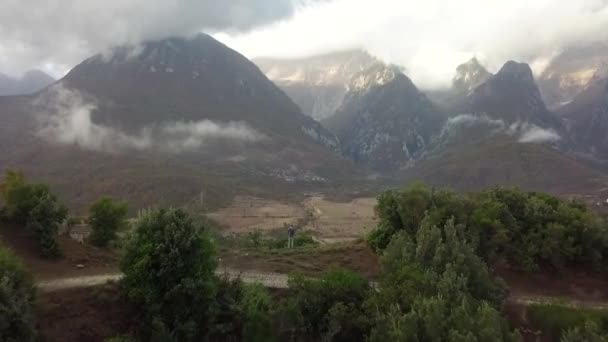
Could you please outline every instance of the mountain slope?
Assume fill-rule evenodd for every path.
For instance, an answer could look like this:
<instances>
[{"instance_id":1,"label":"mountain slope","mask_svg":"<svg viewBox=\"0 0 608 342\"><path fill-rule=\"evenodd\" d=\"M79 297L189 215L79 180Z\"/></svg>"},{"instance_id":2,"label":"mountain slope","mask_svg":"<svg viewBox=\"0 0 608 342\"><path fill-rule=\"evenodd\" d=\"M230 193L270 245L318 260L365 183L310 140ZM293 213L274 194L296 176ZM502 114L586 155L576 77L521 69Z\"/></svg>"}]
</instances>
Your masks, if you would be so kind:
<instances>
[{"instance_id":1,"label":"mountain slope","mask_svg":"<svg viewBox=\"0 0 608 342\"><path fill-rule=\"evenodd\" d=\"M567 48L555 57L550 62L538 79L538 83L545 101L549 107L554 109L567 104L571 101L591 84L595 75L603 69L608 69L608 44L600 42L593 42L589 43L575 45Z\"/></svg>"},{"instance_id":2,"label":"mountain slope","mask_svg":"<svg viewBox=\"0 0 608 342\"><path fill-rule=\"evenodd\" d=\"M582 150L604 159L608 158L608 77L605 78L597 77L591 81L589 86L579 94L568 104L560 109L559 114L566 120L568 129L571 135Z\"/></svg>"},{"instance_id":3,"label":"mountain slope","mask_svg":"<svg viewBox=\"0 0 608 342\"><path fill-rule=\"evenodd\" d=\"M546 191L559 194L597 194L608 186L608 178L604 169L599 168L582 160L565 154L546 145L513 142L509 137L495 136L491 139L485 140L478 143L461 146L452 146L435 155L417 163L414 167L407 170L400 175L405 181L421 180L437 186L447 186L460 190L477 190L496 185L517 186L527 189Z\"/></svg>"},{"instance_id":4,"label":"mountain slope","mask_svg":"<svg viewBox=\"0 0 608 342\"><path fill-rule=\"evenodd\" d=\"M2 168L19 167L38 178L50 181L74 206L89 205L85 202L104 193L118 194L139 206L165 202L169 198L175 204L187 203L202 191L223 195L206 197L209 204L236 192L281 196L296 189L329 186L334 181L346 181L356 174L350 162L331 151L337 147L337 138L307 116L253 64L244 57L206 35L199 35L192 39L174 38L146 43L137 48L119 47L109 55L98 55L83 62L56 84L35 96L3 99L0 103L1 120L8 123L0 132L10 153L0 158Z\"/></svg>"},{"instance_id":5,"label":"mountain slope","mask_svg":"<svg viewBox=\"0 0 608 342\"><path fill-rule=\"evenodd\" d=\"M46 87L55 82L55 79L43 72L38 70L32 70L27 72L19 79L15 79L0 73L0 96L21 95L32 94Z\"/></svg>"},{"instance_id":6,"label":"mountain slope","mask_svg":"<svg viewBox=\"0 0 608 342\"><path fill-rule=\"evenodd\" d=\"M353 79L343 103L334 116L324 120L323 124L338 136L342 144L343 153L357 162L368 163L380 170L388 170L400 168L417 159L423 154L434 132L439 130L444 118L434 107L425 95L419 91L409 78L396 67L379 64L358 74Z\"/></svg>"},{"instance_id":7,"label":"mountain slope","mask_svg":"<svg viewBox=\"0 0 608 342\"><path fill-rule=\"evenodd\" d=\"M380 62L363 50L348 50L300 59L279 59L261 58L253 60L264 72L267 76L289 95L292 100L301 108L304 113L318 120L325 119L332 115L341 104L346 93L349 82L356 74Z\"/></svg>"}]
</instances>

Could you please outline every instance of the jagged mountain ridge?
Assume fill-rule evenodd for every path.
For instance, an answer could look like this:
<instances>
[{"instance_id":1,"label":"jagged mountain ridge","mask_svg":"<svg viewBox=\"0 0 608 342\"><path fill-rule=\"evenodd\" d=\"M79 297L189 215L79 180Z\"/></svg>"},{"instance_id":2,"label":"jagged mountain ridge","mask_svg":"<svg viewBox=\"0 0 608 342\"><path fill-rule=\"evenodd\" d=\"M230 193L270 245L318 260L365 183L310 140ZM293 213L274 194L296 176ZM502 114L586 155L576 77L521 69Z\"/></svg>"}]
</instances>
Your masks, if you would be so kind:
<instances>
[{"instance_id":1,"label":"jagged mountain ridge","mask_svg":"<svg viewBox=\"0 0 608 342\"><path fill-rule=\"evenodd\" d=\"M392 170L400 168L414 161L423 154L433 134L442 124L444 117L432 104L428 99L398 67L381 64L377 64L355 76L352 80L342 105L333 116L323 121L324 125L337 135L340 139L343 153L357 162L369 164L380 170Z\"/></svg>"},{"instance_id":2,"label":"jagged mountain ridge","mask_svg":"<svg viewBox=\"0 0 608 342\"><path fill-rule=\"evenodd\" d=\"M592 83L595 78L608 71L608 44L604 42L592 42L590 43L582 43L572 46L566 48L554 57L538 78L538 83L542 93L543 97L549 108L556 109L569 103L579 94L585 90Z\"/></svg>"},{"instance_id":3,"label":"jagged mountain ridge","mask_svg":"<svg viewBox=\"0 0 608 342\"><path fill-rule=\"evenodd\" d=\"M351 79L358 73L380 62L366 51L355 49L306 58L292 59L282 59L260 58L253 60L263 70L266 75L291 97L294 102L301 108L304 113L318 120L323 120L334 114L342 103Z\"/></svg>"}]
</instances>

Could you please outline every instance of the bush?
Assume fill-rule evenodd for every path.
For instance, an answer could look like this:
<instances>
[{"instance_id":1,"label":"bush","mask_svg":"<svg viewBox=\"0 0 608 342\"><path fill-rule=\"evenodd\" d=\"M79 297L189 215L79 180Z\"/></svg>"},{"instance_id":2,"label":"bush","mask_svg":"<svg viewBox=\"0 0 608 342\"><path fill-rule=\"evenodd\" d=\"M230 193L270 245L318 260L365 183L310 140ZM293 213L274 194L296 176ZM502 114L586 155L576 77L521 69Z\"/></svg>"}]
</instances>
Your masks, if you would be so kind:
<instances>
[{"instance_id":1,"label":"bush","mask_svg":"<svg viewBox=\"0 0 608 342\"><path fill-rule=\"evenodd\" d=\"M20 224L24 224L29 231L33 236L39 246L41 256L46 257L55 257L60 255L60 250L56 238L59 227L67 217L67 208L60 204L56 196L52 194L47 186L43 184L27 184L22 173L8 170L6 175L1 194L5 202L5 213L8 219Z\"/></svg>"},{"instance_id":2,"label":"bush","mask_svg":"<svg viewBox=\"0 0 608 342\"><path fill-rule=\"evenodd\" d=\"M125 226L128 209L126 203L113 201L111 198L102 198L93 204L90 209L89 222L92 228L92 232L89 238L92 244L99 247L106 247L110 241L115 240L117 231Z\"/></svg>"},{"instance_id":3,"label":"bush","mask_svg":"<svg viewBox=\"0 0 608 342\"><path fill-rule=\"evenodd\" d=\"M57 236L60 224L64 221L67 215L67 209L58 203L55 197L47 193L38 199L38 204L30 211L26 226L29 231L33 234L37 241L41 256L46 257L57 257L61 255L61 251L57 241Z\"/></svg>"},{"instance_id":4,"label":"bush","mask_svg":"<svg viewBox=\"0 0 608 342\"><path fill-rule=\"evenodd\" d=\"M574 266L602 267L602 261L608 258L608 230L604 220L594 215L581 203L574 201L565 201L544 193L532 192L524 192L517 189L497 188L482 192L465 195L460 195L450 191L439 191L417 184L401 192L389 191L379 196L376 213L380 220L377 229L370 233L368 240L369 245L377 251L383 251L397 232L403 231L414 238L425 220L432 225L441 226L448 220L452 218L477 254L490 263L505 262L513 266L529 271L548 266L557 269Z\"/></svg>"},{"instance_id":5,"label":"bush","mask_svg":"<svg viewBox=\"0 0 608 342\"><path fill-rule=\"evenodd\" d=\"M205 234L202 227L195 226L189 215L180 210L171 209L154 211L142 215L137 223L133 236L127 244L121 263L121 269L124 273L123 286L127 296L134 304L141 308L144 315L144 340L149 340L153 336L155 340L194 341L202 340L206 336L215 311L216 283L214 272L216 265L214 249L210 240Z\"/></svg>"},{"instance_id":6,"label":"bush","mask_svg":"<svg viewBox=\"0 0 608 342\"><path fill-rule=\"evenodd\" d=\"M283 307L285 324L294 337L308 337L312 339L321 339L325 341L360 341L364 340L368 330L369 324L364 308L364 304L371 291L368 281L359 275L349 271L337 270L328 273L319 279L309 279L302 276L292 276L289 280L289 291L287 300Z\"/></svg>"},{"instance_id":7,"label":"bush","mask_svg":"<svg viewBox=\"0 0 608 342\"><path fill-rule=\"evenodd\" d=\"M370 341L467 341L471 340L488 341L514 341L518 339L518 335L509 331L507 324L498 311L506 295L504 283L492 277L485 263L468 245L462 236L458 236L453 220L449 220L442 229L430 224L430 220L425 220L413 239L404 230L395 235L382 256L383 276L379 285L379 291L368 300L367 306L372 315L374 324L370 334Z\"/></svg>"},{"instance_id":8,"label":"bush","mask_svg":"<svg viewBox=\"0 0 608 342\"><path fill-rule=\"evenodd\" d=\"M576 308L573 308L560 305L530 305L527 310L529 322L540 329L546 334L556 340L566 332L570 330L570 335L574 336L575 332L582 333L580 328L585 327L586 324L591 323L605 332L608 332L608 311Z\"/></svg>"},{"instance_id":9,"label":"bush","mask_svg":"<svg viewBox=\"0 0 608 342\"><path fill-rule=\"evenodd\" d=\"M583 327L578 327L571 329L564 333L560 341L563 342L579 342L583 341L588 342L608 342L608 334L606 331L602 331L595 322L586 322Z\"/></svg>"},{"instance_id":10,"label":"bush","mask_svg":"<svg viewBox=\"0 0 608 342\"><path fill-rule=\"evenodd\" d=\"M32 279L26 271L19 260L0 244L0 341L11 342L21 342L36 341L36 336L35 327L32 309L35 295L35 291Z\"/></svg>"}]
</instances>

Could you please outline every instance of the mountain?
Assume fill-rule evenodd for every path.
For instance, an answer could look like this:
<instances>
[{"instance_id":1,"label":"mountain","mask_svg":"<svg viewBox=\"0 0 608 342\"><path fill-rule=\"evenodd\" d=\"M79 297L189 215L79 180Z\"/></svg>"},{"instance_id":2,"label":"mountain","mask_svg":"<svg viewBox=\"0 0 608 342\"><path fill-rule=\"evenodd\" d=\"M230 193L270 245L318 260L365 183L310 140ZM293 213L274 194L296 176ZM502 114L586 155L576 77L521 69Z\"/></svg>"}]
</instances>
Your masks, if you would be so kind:
<instances>
[{"instance_id":1,"label":"mountain","mask_svg":"<svg viewBox=\"0 0 608 342\"><path fill-rule=\"evenodd\" d=\"M591 80L589 85L568 104L559 109L559 113L566 121L567 128L579 147L583 151L604 159L608 158L608 74L602 73L598 71L595 77Z\"/></svg>"},{"instance_id":2,"label":"mountain","mask_svg":"<svg viewBox=\"0 0 608 342\"><path fill-rule=\"evenodd\" d=\"M38 94L23 98L4 98L0 103L1 136L9 153L0 157L0 165L4 167L19 167L56 187L74 207L86 206L100 194L109 194L127 199L138 206L162 203L171 199L174 205L184 203L205 191L208 203L219 202L237 191L245 193L279 195L292 192L296 188L329 186L334 181L345 182L356 173L350 162L334 152L339 144L336 137L306 115L249 60L207 35L199 35L190 39L176 38L147 42L135 47L119 47L108 53L91 57L74 68L60 81Z\"/></svg>"},{"instance_id":3,"label":"mountain","mask_svg":"<svg viewBox=\"0 0 608 342\"><path fill-rule=\"evenodd\" d=\"M566 154L547 145L515 142L507 135L497 134L491 139L482 140L472 144L448 146L439 153L428 157L401 173L398 177L402 182L421 180L436 186L446 186L463 191L471 191L499 185L506 186L518 186L526 189L544 191L562 195L574 195L585 194L597 196L606 191L608 180L605 166L597 165L575 156Z\"/></svg>"},{"instance_id":4,"label":"mountain","mask_svg":"<svg viewBox=\"0 0 608 342\"><path fill-rule=\"evenodd\" d=\"M321 123L338 136L342 144L343 153L357 162L369 164L380 170L393 170L403 167L419 158L424 152L434 132L440 128L444 118L425 95L417 89L413 82L396 67L382 64L376 65L356 75L351 81L343 102L336 114Z\"/></svg>"},{"instance_id":5,"label":"mountain","mask_svg":"<svg viewBox=\"0 0 608 342\"><path fill-rule=\"evenodd\" d=\"M538 83L542 93L543 97L549 108L555 109L570 102L579 94L589 86L597 73L608 68L608 43L596 42L581 44L568 47L551 60L538 79Z\"/></svg>"},{"instance_id":6,"label":"mountain","mask_svg":"<svg viewBox=\"0 0 608 342\"><path fill-rule=\"evenodd\" d=\"M452 86L453 90L458 93L467 95L473 91L476 88L490 79L493 75L482 66L476 58L473 58L465 63L458 66L456 70L456 74L453 79Z\"/></svg>"},{"instance_id":7,"label":"mountain","mask_svg":"<svg viewBox=\"0 0 608 342\"><path fill-rule=\"evenodd\" d=\"M294 59L279 59L261 58L253 60L272 81L276 83L302 110L306 114L318 120L330 117L342 103L350 81L356 74L380 62L363 50L348 50L306 58Z\"/></svg>"},{"instance_id":8,"label":"mountain","mask_svg":"<svg viewBox=\"0 0 608 342\"><path fill-rule=\"evenodd\" d=\"M0 73L0 96L21 95L31 94L39 91L55 82L55 79L43 72L38 70L32 70L27 72L19 79L15 79L9 76Z\"/></svg>"},{"instance_id":9,"label":"mountain","mask_svg":"<svg viewBox=\"0 0 608 342\"><path fill-rule=\"evenodd\" d=\"M467 101L467 97L471 94L473 90L487 81L493 76L474 56L473 58L457 67L453 78L451 87L446 89L438 89L425 92L435 104L447 112L459 112L465 105Z\"/></svg>"},{"instance_id":10,"label":"mountain","mask_svg":"<svg viewBox=\"0 0 608 342\"><path fill-rule=\"evenodd\" d=\"M463 112L486 115L493 119L502 120L509 125L521 123L530 124L549 129L560 130L561 124L558 118L546 108L539 90L535 82L532 71L528 64L509 61L501 68L497 74L491 77L484 83L476 87L469 95Z\"/></svg>"}]
</instances>

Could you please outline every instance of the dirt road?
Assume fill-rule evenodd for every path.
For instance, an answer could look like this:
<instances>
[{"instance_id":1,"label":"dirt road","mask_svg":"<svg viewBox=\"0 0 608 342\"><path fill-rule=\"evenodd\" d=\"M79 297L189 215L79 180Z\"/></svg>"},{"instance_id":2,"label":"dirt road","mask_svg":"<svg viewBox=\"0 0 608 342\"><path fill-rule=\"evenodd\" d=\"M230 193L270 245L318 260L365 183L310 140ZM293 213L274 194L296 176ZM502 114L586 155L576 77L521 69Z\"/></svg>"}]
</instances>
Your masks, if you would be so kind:
<instances>
[{"instance_id":1,"label":"dirt road","mask_svg":"<svg viewBox=\"0 0 608 342\"><path fill-rule=\"evenodd\" d=\"M51 292L75 288L91 287L106 284L104 283L121 280L122 274L119 273L105 274L90 276L85 276L69 278L64 278L47 281L38 282L37 287L42 292ZM288 288L287 282L288 278L287 274L269 273L250 271L241 271L230 269L218 269L215 273L219 276L227 275L231 279L241 278L246 283L259 283L269 288Z\"/></svg>"}]
</instances>

